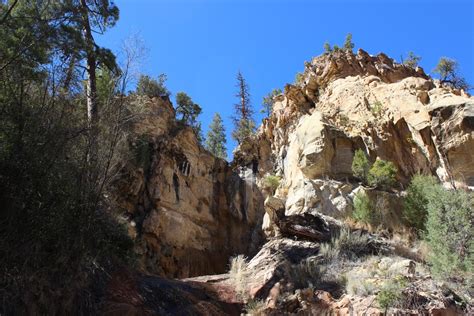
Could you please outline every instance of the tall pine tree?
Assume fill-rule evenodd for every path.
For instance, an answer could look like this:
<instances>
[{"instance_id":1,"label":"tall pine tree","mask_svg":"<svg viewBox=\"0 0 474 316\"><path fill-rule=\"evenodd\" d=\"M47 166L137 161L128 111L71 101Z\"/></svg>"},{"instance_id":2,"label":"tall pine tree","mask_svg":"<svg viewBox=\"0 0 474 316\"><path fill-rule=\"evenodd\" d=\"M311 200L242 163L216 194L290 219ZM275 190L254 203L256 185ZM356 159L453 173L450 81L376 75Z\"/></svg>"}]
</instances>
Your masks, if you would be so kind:
<instances>
[{"instance_id":1,"label":"tall pine tree","mask_svg":"<svg viewBox=\"0 0 474 316\"><path fill-rule=\"evenodd\" d=\"M215 113L212 121L209 126L209 130L206 139L206 144L205 142L206 149L216 156L223 159L227 159L226 146L226 139L225 130L222 119L219 113Z\"/></svg>"},{"instance_id":2,"label":"tall pine tree","mask_svg":"<svg viewBox=\"0 0 474 316\"><path fill-rule=\"evenodd\" d=\"M254 131L255 127L255 123L252 117L254 113L251 105L250 98L249 88L245 79L240 71L239 71L237 75L237 85L238 91L235 97L239 98L239 102L235 104L235 116L232 117L234 124L234 131L232 132L232 136L239 144L243 142L244 139L251 135Z\"/></svg>"}]
</instances>

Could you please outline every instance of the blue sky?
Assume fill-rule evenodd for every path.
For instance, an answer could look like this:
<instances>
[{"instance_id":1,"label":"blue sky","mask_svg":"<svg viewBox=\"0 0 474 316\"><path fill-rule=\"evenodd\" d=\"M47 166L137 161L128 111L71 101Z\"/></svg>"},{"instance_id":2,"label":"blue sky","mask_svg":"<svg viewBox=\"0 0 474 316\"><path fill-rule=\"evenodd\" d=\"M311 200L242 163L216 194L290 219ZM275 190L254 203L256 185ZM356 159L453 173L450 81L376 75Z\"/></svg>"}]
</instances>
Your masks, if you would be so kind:
<instances>
[{"instance_id":1,"label":"blue sky","mask_svg":"<svg viewBox=\"0 0 474 316\"><path fill-rule=\"evenodd\" d=\"M474 1L432 1L424 0L374 1L366 0L354 1L256 0L115 0L120 10L120 19L115 27L107 31L105 35L97 39L100 44L116 51L123 39L135 33L139 34L148 49L148 57L143 61L141 71L154 77L165 72L168 76L168 87L174 95L180 91L186 91L204 110L200 118L205 133L215 111L220 113L226 125L229 157L236 144L230 137L232 127L230 117L233 113L233 105L237 100L235 96L236 73L240 70L248 82L258 126L263 116L259 113L262 97L275 88L283 88L285 84L293 81L296 73L303 70L305 61L321 53L324 41L341 45L347 33L352 33L356 49L361 48L372 54L383 52L398 60L410 50L423 57L420 64L428 74L433 69L441 55L456 59L461 67L461 72L470 84L474 86Z\"/></svg>"}]
</instances>

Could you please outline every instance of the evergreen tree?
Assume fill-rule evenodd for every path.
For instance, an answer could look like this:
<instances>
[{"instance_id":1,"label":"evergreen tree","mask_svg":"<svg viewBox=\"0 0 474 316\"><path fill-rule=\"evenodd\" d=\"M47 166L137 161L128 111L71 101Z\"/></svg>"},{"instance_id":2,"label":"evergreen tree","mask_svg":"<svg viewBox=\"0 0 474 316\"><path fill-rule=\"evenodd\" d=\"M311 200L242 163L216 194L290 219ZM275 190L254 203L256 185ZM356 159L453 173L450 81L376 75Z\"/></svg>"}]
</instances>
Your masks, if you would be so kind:
<instances>
[{"instance_id":1,"label":"evergreen tree","mask_svg":"<svg viewBox=\"0 0 474 316\"><path fill-rule=\"evenodd\" d=\"M199 141L202 142L202 134L201 123L197 121L197 117L202 113L202 109L198 104L194 103L192 99L184 92L178 92L176 95L176 104L177 102L176 113L177 115L181 115L180 123L188 126L192 127Z\"/></svg>"},{"instance_id":2,"label":"evergreen tree","mask_svg":"<svg viewBox=\"0 0 474 316\"><path fill-rule=\"evenodd\" d=\"M97 79L97 98L100 106L104 106L111 102L112 97L117 94L117 79L113 72L106 68L98 70L96 75Z\"/></svg>"},{"instance_id":3,"label":"evergreen tree","mask_svg":"<svg viewBox=\"0 0 474 316\"><path fill-rule=\"evenodd\" d=\"M161 97L168 96L172 95L165 85L167 78L166 74L160 74L156 80L147 75L141 75L138 81L136 92L139 95L146 95L150 97Z\"/></svg>"},{"instance_id":4,"label":"evergreen tree","mask_svg":"<svg viewBox=\"0 0 474 316\"><path fill-rule=\"evenodd\" d=\"M93 146L91 120L97 121L99 101L113 98L106 95L115 89L108 72L101 78L101 68L113 69L115 58L108 50L86 42L85 15L88 14L90 31L96 30L101 32L118 17L118 10L111 16L103 12L113 7L106 1L25 1L0 1L0 184L1 219L0 224L0 287L2 291L1 315L26 314L25 301L42 314L72 314L77 313L90 315L99 314L99 300L82 293L92 293L96 283L110 266L110 258L127 260L133 245L125 230L108 211L113 209L106 197L104 186L109 184L112 161L116 158L117 134L124 124L123 116L115 115L104 120L115 125L101 126L101 144L97 164L91 164ZM94 84L88 83L87 92L82 94L81 78L90 81L96 77L95 94L92 88ZM103 139L103 128L114 132L113 138ZM89 113L97 116L87 118L84 102L89 101ZM93 57L96 61L92 66L88 57ZM90 103L91 96L95 104L95 111ZM116 100L116 107L123 106ZM101 266L100 272L93 266ZM101 110L101 119L106 118ZM70 284L77 284L72 290ZM93 180L90 175L97 175ZM35 260L24 260L29 257Z\"/></svg>"},{"instance_id":5,"label":"evergreen tree","mask_svg":"<svg viewBox=\"0 0 474 316\"><path fill-rule=\"evenodd\" d=\"M323 49L324 47L324 54L330 54L332 51L331 47L329 43L329 42L326 41L324 44Z\"/></svg>"},{"instance_id":6,"label":"evergreen tree","mask_svg":"<svg viewBox=\"0 0 474 316\"><path fill-rule=\"evenodd\" d=\"M232 137L240 144L246 138L252 134L255 128L255 123L252 117L254 112L251 106L250 99L249 89L245 79L239 70L237 76L237 85L238 91L235 97L239 98L239 102L235 104L235 115L236 116L232 117L234 124L234 130L232 133Z\"/></svg>"},{"instance_id":7,"label":"evergreen tree","mask_svg":"<svg viewBox=\"0 0 474 316\"><path fill-rule=\"evenodd\" d=\"M261 111L261 113L266 113L268 117L271 113L273 108L274 102L274 97L275 97L282 93L282 90L280 89L275 89L263 98L263 103L262 101L263 107L263 108Z\"/></svg>"},{"instance_id":8,"label":"evergreen tree","mask_svg":"<svg viewBox=\"0 0 474 316\"><path fill-rule=\"evenodd\" d=\"M206 147L211 153L220 158L225 159L227 158L226 147L226 139L225 130L222 119L219 113L215 113L212 121L209 126L209 130L206 139Z\"/></svg>"},{"instance_id":9,"label":"evergreen tree","mask_svg":"<svg viewBox=\"0 0 474 316\"><path fill-rule=\"evenodd\" d=\"M354 47L354 43L352 41L352 34L350 33L349 32L346 36L344 44L344 50L352 52Z\"/></svg>"},{"instance_id":10,"label":"evergreen tree","mask_svg":"<svg viewBox=\"0 0 474 316\"><path fill-rule=\"evenodd\" d=\"M362 180L365 184L367 181L367 179L369 171L371 166L369 161L363 150L359 149L358 148L355 152L352 163L352 167L353 175L358 178Z\"/></svg>"},{"instance_id":11,"label":"evergreen tree","mask_svg":"<svg viewBox=\"0 0 474 316\"><path fill-rule=\"evenodd\" d=\"M448 191L438 184L427 193L427 207L426 234L425 238L430 249L428 261L431 264L433 273L437 276L445 278L456 277L464 278L467 284L472 284L472 278L474 267L474 247L473 243L474 235L474 194L460 190L456 190Z\"/></svg>"},{"instance_id":12,"label":"evergreen tree","mask_svg":"<svg viewBox=\"0 0 474 316\"><path fill-rule=\"evenodd\" d=\"M458 66L457 61L446 57L441 57L436 67L433 72L439 75L441 83L448 84L454 88L467 90L469 88L467 83L465 79L459 75Z\"/></svg>"},{"instance_id":13,"label":"evergreen tree","mask_svg":"<svg viewBox=\"0 0 474 316\"><path fill-rule=\"evenodd\" d=\"M408 54L408 55L407 59L403 61L403 64L407 66L412 68L416 68L417 67L419 62L421 59L421 57L416 55L411 51Z\"/></svg>"},{"instance_id":14,"label":"evergreen tree","mask_svg":"<svg viewBox=\"0 0 474 316\"><path fill-rule=\"evenodd\" d=\"M205 140L203 134L202 130L202 126L201 122L197 121L197 123L196 121L193 127L192 125L192 128L195 134L197 139L200 144L203 144Z\"/></svg>"}]
</instances>

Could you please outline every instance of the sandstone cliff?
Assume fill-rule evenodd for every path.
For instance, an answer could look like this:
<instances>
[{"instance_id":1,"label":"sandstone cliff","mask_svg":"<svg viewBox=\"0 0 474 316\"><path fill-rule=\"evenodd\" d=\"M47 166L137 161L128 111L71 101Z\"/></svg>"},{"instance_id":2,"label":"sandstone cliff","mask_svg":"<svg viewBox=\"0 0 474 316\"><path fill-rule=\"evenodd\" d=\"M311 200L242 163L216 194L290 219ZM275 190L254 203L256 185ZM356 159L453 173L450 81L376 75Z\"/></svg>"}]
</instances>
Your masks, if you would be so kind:
<instances>
[{"instance_id":1,"label":"sandstone cliff","mask_svg":"<svg viewBox=\"0 0 474 316\"><path fill-rule=\"evenodd\" d=\"M397 63L382 53L373 57L360 49L356 54L340 51L320 56L306 64L300 83L285 86L285 92L276 97L272 114L265 119L255 135L237 148L231 165L212 156L199 145L191 129L181 128L175 123L173 108L167 99L142 100L150 111L145 118L133 124L127 150L135 153L135 160L122 166L114 195L120 210L126 214L130 233L136 241L143 270L163 276L180 278L225 272L230 256L243 253L252 258L245 268L244 296L238 296L232 275L207 276L173 282L185 297L201 289L212 309L221 303L240 309L246 297L264 302L265 315L293 314L304 315L328 313L338 315L361 314L379 315L385 312L374 300L386 280L399 278L408 282L403 291L404 298L395 312L436 315L462 313L473 310L452 291L432 278L417 246L412 243L401 213L403 192L413 175L419 173L435 175L448 188L474 188L474 99L463 91L445 87L425 74L422 68L414 69ZM373 163L377 159L392 161L397 168L397 185L391 191L365 187L352 174L351 165L356 149L362 149ZM372 225L361 225L348 220L353 211L354 196L361 190L366 191L380 215L379 222ZM335 260L326 248L336 235L343 235L351 245L342 261ZM318 274L322 279L303 290L295 291L309 273ZM265 179L268 175L279 176L280 182L275 192L266 188ZM340 287L345 281L360 289L353 292ZM154 287L168 286L168 281L154 279ZM196 307L197 314L211 313ZM343 275L349 276L350 280L340 280ZM263 233L268 241L263 244Z\"/></svg>"},{"instance_id":2,"label":"sandstone cliff","mask_svg":"<svg viewBox=\"0 0 474 316\"><path fill-rule=\"evenodd\" d=\"M360 49L357 54L342 51L314 58L311 63L306 63L302 81L299 85L287 85L284 93L276 97L272 115L264 121L255 138L242 145L235 155L235 163L249 166L253 160L258 160L260 178L272 173L282 177L277 195L286 203L286 215L312 210L336 217L346 216L351 210L351 198L358 185L352 178L351 165L356 148L364 150L373 162L378 158L394 162L397 168L398 189L404 189L413 175L419 173L436 175L448 187L474 187L474 163L472 151L474 143L474 99L462 91L444 87L426 75L421 68L414 69L396 63L385 55L370 56ZM391 209L397 209L395 200L388 198L384 203L391 203ZM392 216L396 227L396 216ZM389 196L389 192L380 194Z\"/></svg>"},{"instance_id":3,"label":"sandstone cliff","mask_svg":"<svg viewBox=\"0 0 474 316\"><path fill-rule=\"evenodd\" d=\"M214 157L199 144L191 128L181 127L176 123L174 110L168 98L138 98L131 101L146 110L131 126L127 144L124 150L132 155L131 161L121 166L114 193L118 211L126 217L131 236L135 239L142 268L146 271L169 277L185 277L223 272L227 269L228 258L235 254L255 252L261 238L260 229L263 213L263 201L262 196L254 181L254 176L250 170L243 170L241 175L231 169L226 161Z\"/></svg>"},{"instance_id":4,"label":"sandstone cliff","mask_svg":"<svg viewBox=\"0 0 474 316\"><path fill-rule=\"evenodd\" d=\"M377 315L384 311L373 304L375 296L369 293L339 297L340 293L326 284L320 284L315 287L323 292L299 292L282 304L277 304L285 287L292 287L297 280L291 271L297 269L298 264L309 258L321 269L355 277L366 274L367 264L361 259L343 264L331 261L329 268L318 248L346 224L355 229L348 237L354 240L361 238L371 243L378 258L371 262L373 277L361 278L356 281L380 285L386 277L384 270L397 271L397 275L410 280L409 290L403 294L417 304L402 303L398 313L463 313L455 304L443 295L435 296L441 285L432 280L416 250L409 241L410 236L402 216L403 201L402 195L412 176L418 173L435 175L448 188L472 188L474 184L474 124L474 99L462 91L445 87L427 76L421 68L414 69L397 63L385 55L370 56L360 49L356 54L340 51L320 56L306 64L300 83L286 86L284 93L276 97L272 114L264 121L255 137L242 144L235 154L235 164L250 166L258 161L259 184L264 188L266 175L277 175L281 180L274 196L266 196L263 230L270 240L249 263L249 270L255 272L247 290L253 297L265 299L268 305L277 309L266 309L268 315L291 311L301 315L329 312L343 315L368 313ZM387 192L362 186L352 175L351 166L356 149L364 150L372 162L381 159L393 162L398 170L396 188ZM353 210L354 195L361 190L366 191L379 213L379 222L368 226L347 222ZM406 272L411 260L421 264L416 276ZM375 235L364 233L365 229L379 233ZM382 226L384 234L380 235L378 225ZM401 243L393 242L401 238L406 240ZM426 292L432 293L429 298L424 296Z\"/></svg>"}]
</instances>

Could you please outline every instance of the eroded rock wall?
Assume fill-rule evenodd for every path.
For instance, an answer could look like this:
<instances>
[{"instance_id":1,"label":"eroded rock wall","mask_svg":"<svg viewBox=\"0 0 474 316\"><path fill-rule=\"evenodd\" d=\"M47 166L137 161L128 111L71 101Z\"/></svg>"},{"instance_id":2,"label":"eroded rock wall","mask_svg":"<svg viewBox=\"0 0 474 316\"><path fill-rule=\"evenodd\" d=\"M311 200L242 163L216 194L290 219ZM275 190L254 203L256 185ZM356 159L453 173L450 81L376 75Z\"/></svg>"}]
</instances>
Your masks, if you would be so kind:
<instances>
[{"instance_id":1,"label":"eroded rock wall","mask_svg":"<svg viewBox=\"0 0 474 316\"><path fill-rule=\"evenodd\" d=\"M261 239L261 223L263 215L263 202L261 194L255 184L253 173L246 169L240 174L232 170L226 161L214 157L199 144L192 129L178 126L175 122L174 110L168 99L149 99L145 98L135 102L143 102L147 112L144 118L136 121L131 128L128 151L133 154L133 159L121 168L119 177L115 184L115 198L118 210L126 217L130 233L135 239L142 269L164 276L177 278L224 272L228 267L229 257L236 254L250 254L256 251Z\"/></svg>"},{"instance_id":2,"label":"eroded rock wall","mask_svg":"<svg viewBox=\"0 0 474 316\"><path fill-rule=\"evenodd\" d=\"M275 97L272 114L263 121L256 136L247 143L242 144L235 155L237 164L248 165L257 162L259 178L264 178L268 174L275 174L281 178L280 184L274 195L285 205L284 212L287 216L306 213L323 214L336 218L348 218L353 210L353 199L358 190L365 190L352 175L351 165L356 149L362 149L372 162L381 159L393 162L398 169L396 189L405 190L412 176L418 173L435 175L448 187L473 187L474 99L462 91L443 86L426 75L421 68L414 69L397 63L383 54L371 56L360 49L356 54L341 51L320 56L305 64L305 70L299 85L286 85L284 93ZM369 193L382 214L384 227L403 234L402 204L399 192L383 192L371 189ZM266 231L272 231L271 217L275 215L267 210L264 221Z\"/></svg>"}]
</instances>

